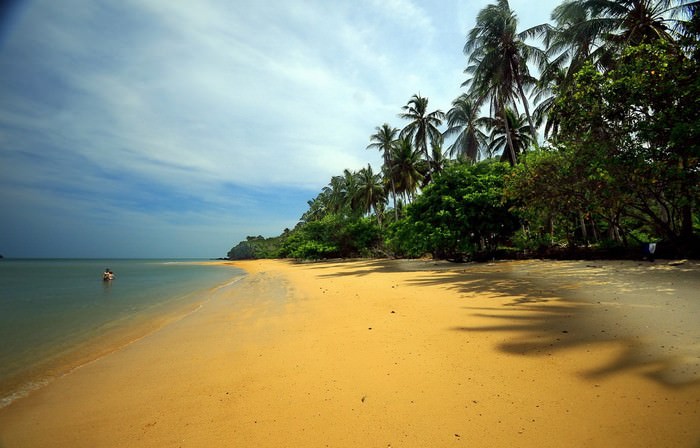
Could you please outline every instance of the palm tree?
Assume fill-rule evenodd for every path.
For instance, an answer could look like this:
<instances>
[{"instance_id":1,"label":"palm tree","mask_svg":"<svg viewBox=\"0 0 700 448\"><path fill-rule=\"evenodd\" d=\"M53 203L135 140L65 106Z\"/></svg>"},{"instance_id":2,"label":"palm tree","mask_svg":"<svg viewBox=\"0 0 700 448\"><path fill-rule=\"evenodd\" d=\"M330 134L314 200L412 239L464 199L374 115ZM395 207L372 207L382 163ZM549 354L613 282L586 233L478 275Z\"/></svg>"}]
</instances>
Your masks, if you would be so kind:
<instances>
[{"instance_id":1,"label":"palm tree","mask_svg":"<svg viewBox=\"0 0 700 448\"><path fill-rule=\"evenodd\" d=\"M684 49L691 59L696 61L700 59L700 1L696 1L689 5L687 5L690 11L688 20L681 22L678 28L683 37L680 41Z\"/></svg>"},{"instance_id":2,"label":"palm tree","mask_svg":"<svg viewBox=\"0 0 700 448\"><path fill-rule=\"evenodd\" d=\"M672 0L579 0L597 21L601 23L600 27L605 39L618 48L622 45L636 45L661 39L670 42L675 42L680 36L677 30L683 19L689 18L690 9L686 6L696 2Z\"/></svg>"},{"instance_id":3,"label":"palm tree","mask_svg":"<svg viewBox=\"0 0 700 448\"><path fill-rule=\"evenodd\" d=\"M545 137L557 134L560 121L555 108L556 98L556 92L566 88L573 82L574 76L583 66L586 61L599 59L602 51L599 45L595 42L596 26L594 22L590 20L590 12L585 9L579 1L566 0L554 9L551 16L555 25L545 24L535 26L523 32L529 37L542 39L546 49L546 59L540 67L541 75L534 87L534 101L536 105L533 115L537 126L545 125ZM588 22L591 26L580 26Z\"/></svg>"},{"instance_id":4,"label":"palm tree","mask_svg":"<svg viewBox=\"0 0 700 448\"><path fill-rule=\"evenodd\" d=\"M416 149L422 153L427 161L430 161L429 147L430 141L441 141L442 135L438 129L444 118L444 113L439 110L428 112L428 98L420 96L420 94L414 94L405 106L401 108L405 111L398 116L403 119L410 121L403 129L400 134L400 138L407 138L414 143Z\"/></svg>"},{"instance_id":5,"label":"palm tree","mask_svg":"<svg viewBox=\"0 0 700 448\"><path fill-rule=\"evenodd\" d=\"M524 114L518 116L514 110L510 109L506 109L506 115L508 122L504 123L501 117L491 120L490 142L488 146L488 150L491 156L501 153L501 161L507 161L514 165L513 155L508 149L508 141L512 142L516 156L526 151L529 146L533 143L528 123Z\"/></svg>"},{"instance_id":6,"label":"palm tree","mask_svg":"<svg viewBox=\"0 0 700 448\"><path fill-rule=\"evenodd\" d=\"M342 175L333 176L327 186L322 189L322 193L326 199L328 211L332 213L342 213L351 214L356 212L354 200L357 189L357 174L345 169Z\"/></svg>"},{"instance_id":7,"label":"palm tree","mask_svg":"<svg viewBox=\"0 0 700 448\"><path fill-rule=\"evenodd\" d=\"M549 53L558 52L570 59L570 73L576 73L586 60L591 60L599 66L605 68L611 67L623 48L662 39L668 42L677 42L682 35L686 21L690 18L691 10L690 5L697 5L697 1L677 0L567 0L555 9L552 16L557 25L545 40Z\"/></svg>"},{"instance_id":8,"label":"palm tree","mask_svg":"<svg viewBox=\"0 0 700 448\"><path fill-rule=\"evenodd\" d=\"M384 164L383 165L385 169L391 166L392 160L392 149L399 133L398 129L393 127L386 123L385 123L380 127L375 127L375 133L369 137L371 142L366 149L375 148L382 152ZM392 200L394 204L395 217L398 219L398 211L396 205L396 187L393 177L390 176L389 178L392 195Z\"/></svg>"},{"instance_id":9,"label":"palm tree","mask_svg":"<svg viewBox=\"0 0 700 448\"><path fill-rule=\"evenodd\" d=\"M322 194L326 202L326 209L331 213L339 213L345 205L345 199L343 193L344 185L343 187L344 179L342 176L333 176L329 184L322 189Z\"/></svg>"},{"instance_id":10,"label":"palm tree","mask_svg":"<svg viewBox=\"0 0 700 448\"><path fill-rule=\"evenodd\" d=\"M343 179L342 183L341 194L345 205L349 211L349 214L354 215L361 211L357 203L358 177L357 172L352 172L348 169L344 169L342 179Z\"/></svg>"},{"instance_id":11,"label":"palm tree","mask_svg":"<svg viewBox=\"0 0 700 448\"><path fill-rule=\"evenodd\" d=\"M550 65L542 74L534 90L534 102L536 106L533 112L533 117L536 125L539 127L544 124L544 137L557 136L561 119L556 109L556 101L557 97L556 92L561 91L569 81L567 77L567 70L563 68Z\"/></svg>"},{"instance_id":12,"label":"palm tree","mask_svg":"<svg viewBox=\"0 0 700 448\"><path fill-rule=\"evenodd\" d=\"M689 16L691 3L683 0L566 0L554 9L552 16L555 26L547 24L537 26L525 31L530 36L543 38L549 60L542 71L542 75L537 85L535 101L539 103L534 114L539 125L546 119L545 135L557 133L559 120L554 104L554 91L566 90L573 82L575 75L588 60L601 69L608 69L614 66L617 57L624 46L647 42L660 38L673 43L684 32L686 23L683 19Z\"/></svg>"},{"instance_id":13,"label":"palm tree","mask_svg":"<svg viewBox=\"0 0 700 448\"><path fill-rule=\"evenodd\" d=\"M453 107L446 113L447 124L448 128L443 134L443 138L449 138L456 135L456 139L447 149L449 156L464 159L474 162L478 161L480 152L486 145L486 135L482 129L486 123L486 119L479 116L479 104L475 99L466 94L462 94L452 102Z\"/></svg>"},{"instance_id":14,"label":"palm tree","mask_svg":"<svg viewBox=\"0 0 700 448\"><path fill-rule=\"evenodd\" d=\"M312 200L307 201L309 208L302 216L301 219L302 222L307 222L316 221L322 219L328 212L328 196L325 191L322 191L317 197Z\"/></svg>"},{"instance_id":15,"label":"palm tree","mask_svg":"<svg viewBox=\"0 0 700 448\"><path fill-rule=\"evenodd\" d=\"M536 142L536 132L524 89L534 84L535 80L530 75L527 64L530 60L542 66L547 57L542 50L524 43L529 33L517 33L517 18L511 9L507 0L496 0L496 4L488 5L477 14L476 25L469 33L464 49L469 65L464 71L472 77L464 83L480 101L489 101L492 113L499 114L507 125L508 121L505 116L508 107L517 108L517 99L523 105L530 127L532 140ZM511 153L511 160L515 160L515 151L509 139L508 146Z\"/></svg>"},{"instance_id":16,"label":"palm tree","mask_svg":"<svg viewBox=\"0 0 700 448\"><path fill-rule=\"evenodd\" d=\"M357 174L357 186L354 197L354 202L358 210L369 215L373 208L378 221L381 228L381 220L380 205L384 204L386 198L382 178L380 174L374 174L370 164L366 168L362 168Z\"/></svg>"},{"instance_id":17,"label":"palm tree","mask_svg":"<svg viewBox=\"0 0 700 448\"><path fill-rule=\"evenodd\" d=\"M431 144L431 150L430 173L431 175L439 173L443 171L448 161L445 156L441 142L436 142L432 141Z\"/></svg>"},{"instance_id":18,"label":"palm tree","mask_svg":"<svg viewBox=\"0 0 700 448\"><path fill-rule=\"evenodd\" d=\"M534 27L527 31L530 36L538 35L543 38L547 53L548 60L547 69L555 71L566 69L567 78L571 78L583 65L587 60L599 60L602 56L601 43L599 39L600 33L600 23L592 19L590 10L579 0L566 0L554 9L551 17L555 23L554 27L548 24Z\"/></svg>"},{"instance_id":19,"label":"palm tree","mask_svg":"<svg viewBox=\"0 0 700 448\"><path fill-rule=\"evenodd\" d=\"M400 138L395 144L392 150L392 164L389 170L389 175L394 178L398 194L403 194L407 200L412 199L420 183L424 178L419 169L421 158L421 152L413 147L411 141L406 138Z\"/></svg>"}]
</instances>

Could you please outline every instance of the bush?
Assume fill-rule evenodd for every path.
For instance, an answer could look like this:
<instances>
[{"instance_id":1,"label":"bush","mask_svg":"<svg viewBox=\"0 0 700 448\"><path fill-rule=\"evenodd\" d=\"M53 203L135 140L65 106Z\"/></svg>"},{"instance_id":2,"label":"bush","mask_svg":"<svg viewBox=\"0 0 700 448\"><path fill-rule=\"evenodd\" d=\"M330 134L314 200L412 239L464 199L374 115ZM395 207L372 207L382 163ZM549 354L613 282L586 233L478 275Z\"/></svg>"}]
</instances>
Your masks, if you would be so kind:
<instances>
[{"instance_id":1,"label":"bush","mask_svg":"<svg viewBox=\"0 0 700 448\"><path fill-rule=\"evenodd\" d=\"M274 258L278 257L281 245L286 236L288 231L286 231L283 235L271 238L265 238L261 236L254 237L248 236L246 240L240 242L228 252L227 257L232 260L253 259Z\"/></svg>"},{"instance_id":2,"label":"bush","mask_svg":"<svg viewBox=\"0 0 700 448\"><path fill-rule=\"evenodd\" d=\"M335 214L328 214L319 220L307 222L300 226L287 238L279 252L280 256L302 259L312 259L345 258L361 256L370 256L377 250L381 240L381 232L376 222L369 218L352 219Z\"/></svg>"},{"instance_id":3,"label":"bush","mask_svg":"<svg viewBox=\"0 0 700 448\"><path fill-rule=\"evenodd\" d=\"M289 255L290 257L298 259L305 259L316 260L336 257L339 252L337 247L332 245L323 243L316 241L303 241L302 243L295 247Z\"/></svg>"},{"instance_id":4,"label":"bush","mask_svg":"<svg viewBox=\"0 0 700 448\"><path fill-rule=\"evenodd\" d=\"M540 232L534 233L529 232L519 228L514 234L512 238L513 245L516 249L525 253L538 252L542 251L551 245L551 237Z\"/></svg>"},{"instance_id":5,"label":"bush","mask_svg":"<svg viewBox=\"0 0 700 448\"><path fill-rule=\"evenodd\" d=\"M416 200L406 208L406 217L389 227L388 246L399 256L415 257L430 253L436 258L459 261L476 257L487 258L495 251L499 243L506 241L518 226L518 220L509 210L509 204L503 202L503 190L504 178L509 169L508 165L491 161L486 161L475 165L459 164L451 165L438 175Z\"/></svg>"}]
</instances>

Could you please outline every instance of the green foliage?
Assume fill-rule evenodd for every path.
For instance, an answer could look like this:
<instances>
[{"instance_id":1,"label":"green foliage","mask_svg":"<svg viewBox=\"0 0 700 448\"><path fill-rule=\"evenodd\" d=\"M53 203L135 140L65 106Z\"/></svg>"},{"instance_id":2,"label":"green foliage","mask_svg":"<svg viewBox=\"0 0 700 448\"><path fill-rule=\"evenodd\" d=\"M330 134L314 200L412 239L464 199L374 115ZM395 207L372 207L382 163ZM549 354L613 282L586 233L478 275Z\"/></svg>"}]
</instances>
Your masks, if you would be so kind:
<instances>
[{"instance_id":1,"label":"green foliage","mask_svg":"<svg viewBox=\"0 0 700 448\"><path fill-rule=\"evenodd\" d=\"M343 247L345 248L345 253L367 257L375 255L378 250L380 250L380 246L382 239L380 229L375 221L369 218L363 218L350 222L346 225L344 235L347 242Z\"/></svg>"},{"instance_id":2,"label":"green foliage","mask_svg":"<svg viewBox=\"0 0 700 448\"><path fill-rule=\"evenodd\" d=\"M671 43L658 41L627 48L610 71L600 73L589 64L579 71L572 87L561 95L557 103L564 117L559 141L565 143L569 150L572 162L579 166L589 164L603 173L602 201L586 206L591 209L610 206L610 201L616 198L618 218L612 225L619 226L623 218L633 227L627 231L644 226L681 250L693 241L692 215L700 203L700 82L697 63L689 59ZM596 172L588 169L583 176L588 178ZM584 187L590 188L596 185L584 183Z\"/></svg>"},{"instance_id":3,"label":"green foliage","mask_svg":"<svg viewBox=\"0 0 700 448\"><path fill-rule=\"evenodd\" d=\"M280 256L301 259L326 259L330 258L366 256L373 255L381 240L379 227L375 220L368 218L349 218L334 214L328 214L321 219L305 223L295 230L285 241L280 251Z\"/></svg>"},{"instance_id":4,"label":"green foliage","mask_svg":"<svg viewBox=\"0 0 700 448\"><path fill-rule=\"evenodd\" d=\"M510 168L505 164L488 161L474 165L454 164L449 166L435 178L434 182L424 190L422 195L407 207L405 218L391 226L388 241L389 247L399 255L414 257L429 253L438 258L457 260L469 259L477 255L484 255L494 252L499 242L506 240L517 226L517 221L503 201L503 178Z\"/></svg>"},{"instance_id":5,"label":"green foliage","mask_svg":"<svg viewBox=\"0 0 700 448\"><path fill-rule=\"evenodd\" d=\"M241 241L235 246L227 252L227 258L233 260L252 259L256 258L255 253L254 246L246 241Z\"/></svg>"},{"instance_id":6,"label":"green foliage","mask_svg":"<svg viewBox=\"0 0 700 448\"><path fill-rule=\"evenodd\" d=\"M549 236L542 232L531 232L523 228L516 231L511 239L514 247L518 250L524 253L537 253L542 251L551 245L551 240Z\"/></svg>"},{"instance_id":7,"label":"green foliage","mask_svg":"<svg viewBox=\"0 0 700 448\"><path fill-rule=\"evenodd\" d=\"M232 260L255 259L278 258L280 248L289 231L286 230L280 237L266 238L259 236L248 236L245 241L241 241L228 252L227 257Z\"/></svg>"},{"instance_id":8,"label":"green foliage","mask_svg":"<svg viewBox=\"0 0 700 448\"><path fill-rule=\"evenodd\" d=\"M332 258L336 257L338 253L338 248L332 245L312 240L303 240L289 252L288 256L297 259L309 259L314 260Z\"/></svg>"},{"instance_id":9,"label":"green foliage","mask_svg":"<svg viewBox=\"0 0 700 448\"><path fill-rule=\"evenodd\" d=\"M513 202L513 211L524 221L525 229L518 242L532 251L534 245L540 248L554 244L567 244L571 246L588 243L595 239L602 227L610 231L609 237L614 239L620 226L620 214L625 202L626 192L619 189L609 172L601 162L602 145L591 144L561 144L557 149L544 149L528 153L523 164L516 166L506 180L505 196Z\"/></svg>"}]
</instances>

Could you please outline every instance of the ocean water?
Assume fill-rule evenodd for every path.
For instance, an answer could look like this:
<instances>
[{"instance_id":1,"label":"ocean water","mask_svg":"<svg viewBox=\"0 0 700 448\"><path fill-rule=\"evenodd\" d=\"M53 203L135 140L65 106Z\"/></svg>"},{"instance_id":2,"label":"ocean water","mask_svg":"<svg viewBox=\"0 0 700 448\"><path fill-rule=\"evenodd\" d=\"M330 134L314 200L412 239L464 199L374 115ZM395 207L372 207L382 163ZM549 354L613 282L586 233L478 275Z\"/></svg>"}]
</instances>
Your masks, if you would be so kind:
<instances>
[{"instance_id":1,"label":"ocean water","mask_svg":"<svg viewBox=\"0 0 700 448\"><path fill-rule=\"evenodd\" d=\"M207 297L207 293L218 287L234 282L245 274L232 266L200 263L195 260L142 260L2 259L0 263L0 408L59 375L77 367L76 363L88 361L111 344L125 343L124 334L132 337L147 328L143 323L163 316L186 312ZM111 282L104 282L101 275L105 268L111 269L117 277ZM102 346L94 346L97 339Z\"/></svg>"}]
</instances>

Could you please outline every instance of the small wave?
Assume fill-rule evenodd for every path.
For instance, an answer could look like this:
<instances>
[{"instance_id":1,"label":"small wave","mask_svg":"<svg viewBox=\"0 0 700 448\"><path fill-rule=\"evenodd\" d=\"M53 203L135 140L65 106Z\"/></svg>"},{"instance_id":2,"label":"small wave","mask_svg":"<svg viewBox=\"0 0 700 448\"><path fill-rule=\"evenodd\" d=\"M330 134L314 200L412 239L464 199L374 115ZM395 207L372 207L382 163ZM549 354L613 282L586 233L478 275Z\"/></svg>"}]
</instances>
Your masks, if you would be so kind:
<instances>
[{"instance_id":1,"label":"small wave","mask_svg":"<svg viewBox=\"0 0 700 448\"><path fill-rule=\"evenodd\" d=\"M49 384L50 380L46 379L41 380L37 380L29 382L23 385L18 389L8 395L0 397L0 409L4 408L8 406L14 402L20 399L24 398L28 396L33 392L42 388Z\"/></svg>"},{"instance_id":2,"label":"small wave","mask_svg":"<svg viewBox=\"0 0 700 448\"><path fill-rule=\"evenodd\" d=\"M213 288L213 291L217 291L231 286L243 279L245 278L245 274L241 276L235 277L233 278L229 281L219 285Z\"/></svg>"}]
</instances>

